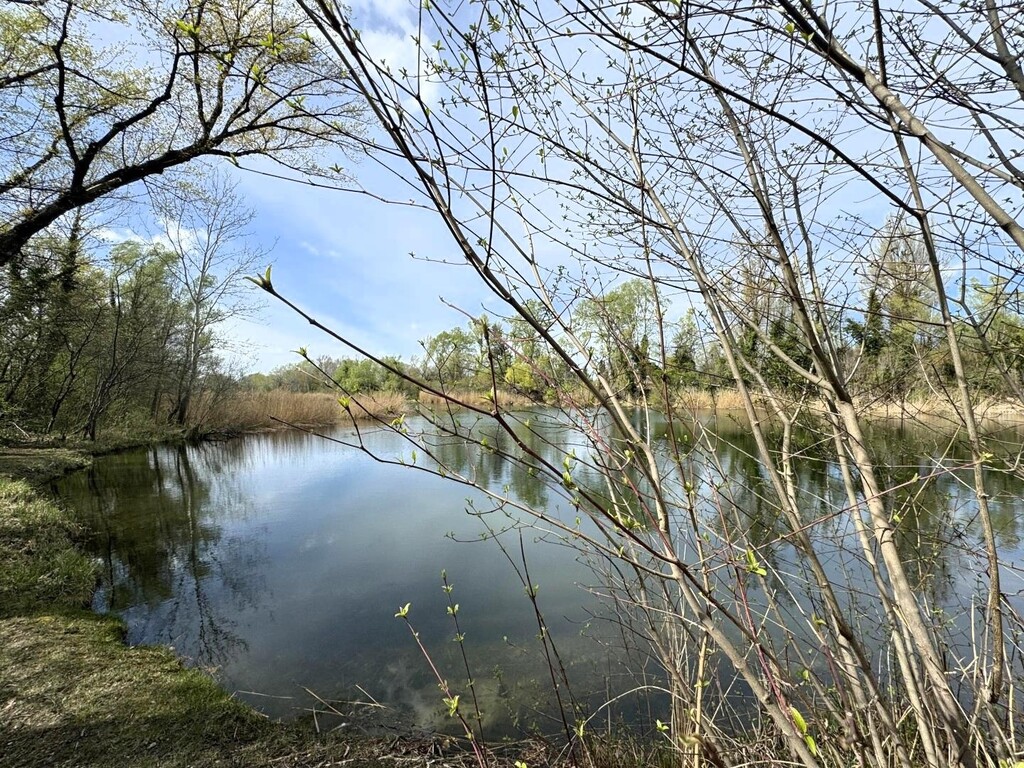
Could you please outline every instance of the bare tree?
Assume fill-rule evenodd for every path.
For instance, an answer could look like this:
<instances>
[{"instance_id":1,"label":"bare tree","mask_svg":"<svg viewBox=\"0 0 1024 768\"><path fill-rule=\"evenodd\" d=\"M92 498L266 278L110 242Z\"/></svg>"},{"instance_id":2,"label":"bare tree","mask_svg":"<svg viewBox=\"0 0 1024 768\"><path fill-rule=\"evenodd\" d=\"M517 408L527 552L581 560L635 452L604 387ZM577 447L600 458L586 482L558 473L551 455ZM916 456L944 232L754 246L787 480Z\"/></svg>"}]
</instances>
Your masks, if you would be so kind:
<instances>
[{"instance_id":1,"label":"bare tree","mask_svg":"<svg viewBox=\"0 0 1024 768\"><path fill-rule=\"evenodd\" d=\"M1020 758L1018 685L1006 663L1018 618L1005 608L999 549L989 510L988 473L1001 470L1001 449L982 434L958 328L974 319L965 283L981 270L1022 277L1019 169L1023 83L1015 37L1020 11L1016 4L965 3L952 10L922 2L899 9L852 2L695 3L483 2L467 6L424 4L419 69L395 72L368 54L344 9L328 0L300 0L393 146L385 157L416 179L467 263L490 290L500 312L525 322L574 380L556 394L563 418L576 424L585 442L557 461L534 447L543 430L498 406L433 413L431 431L402 434L431 460L436 439L465 439L546 480L555 503L535 507L488 488L497 509L522 512L596 558L617 606L660 657L673 698L672 738L685 765L750 763L706 704L708 668L730 672L750 690L769 733L800 765L997 765ZM949 398L969 447L968 473L980 532L984 606L967 646L931 617L937 607L918 589L899 543L898 485L888 484L852 384L859 359L843 329L877 311L862 304L861 279L878 269L871 245L887 220L903 221L929 278L906 286L929 311L910 320L931 331L953 368ZM689 443L677 438L674 425L685 420L661 377L639 376L626 401L587 341L581 309L610 274L644 281L649 287L655 327L648 353L664 371L670 301L685 297L708 319L756 443L762 489L750 494L716 463L713 428L694 420ZM826 448L839 486L827 499L802 499L797 477ZM781 523L768 542L751 522L753 498L766 499ZM650 404L655 396L665 407L667 444L655 441ZM422 462L418 467L480 486L472 473ZM835 557L867 576L857 586L836 577ZM780 546L797 553L794 568L774 567L769 555ZM480 435L473 413L506 435L501 445ZM800 436L804 424L814 425L813 450ZM636 344L621 343L623 359L637 360ZM429 80L440 93L427 102L422 85ZM269 274L257 282L277 296Z\"/></svg>"},{"instance_id":2,"label":"bare tree","mask_svg":"<svg viewBox=\"0 0 1024 768\"><path fill-rule=\"evenodd\" d=\"M205 374L212 370L216 351L223 346L218 341L219 325L230 318L241 316L253 310L252 295L241 278L250 273L266 253L250 247L245 240L254 214L240 203L234 184L221 174L215 173L196 182L186 181L156 197L154 208L161 221L166 239L174 256L169 269L176 287L177 308L181 315L175 329L182 337L175 346L175 358L167 360L167 371L174 371L170 389L169 421L185 426L195 414L194 399Z\"/></svg>"}]
</instances>

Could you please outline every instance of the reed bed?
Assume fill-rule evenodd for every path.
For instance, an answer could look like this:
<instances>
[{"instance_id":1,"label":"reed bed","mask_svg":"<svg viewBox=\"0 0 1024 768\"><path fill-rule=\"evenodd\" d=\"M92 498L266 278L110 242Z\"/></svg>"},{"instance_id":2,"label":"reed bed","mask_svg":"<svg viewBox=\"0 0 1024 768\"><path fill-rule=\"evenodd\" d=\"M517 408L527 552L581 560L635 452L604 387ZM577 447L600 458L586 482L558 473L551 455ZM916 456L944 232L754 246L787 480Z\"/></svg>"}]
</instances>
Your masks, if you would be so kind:
<instances>
[{"instance_id":1,"label":"reed bed","mask_svg":"<svg viewBox=\"0 0 1024 768\"><path fill-rule=\"evenodd\" d=\"M930 396L926 397L913 397L901 402L881 401L862 404L864 412L871 417L889 420L908 420L921 421L948 420L960 424L959 405L941 397ZM983 422L1007 425L1024 425L1024 404L1007 400L984 399L974 404L977 416Z\"/></svg>"},{"instance_id":2,"label":"reed bed","mask_svg":"<svg viewBox=\"0 0 1024 768\"><path fill-rule=\"evenodd\" d=\"M712 391L703 389L691 388L684 388L675 393L673 397L673 406L678 409L693 411L710 411L723 410L727 411L742 410L744 406L742 399L737 391L732 389L723 389Z\"/></svg>"},{"instance_id":3,"label":"reed bed","mask_svg":"<svg viewBox=\"0 0 1024 768\"><path fill-rule=\"evenodd\" d=\"M924 423L948 422L956 425L960 424L959 404L937 396L913 396L902 402L878 399L858 398L857 405L862 414L872 420L899 421L914 421ZM678 391L672 395L672 406L678 410L693 411L741 411L744 407L741 396L734 388L713 391L687 388ZM995 426L1024 426L1024 404L1007 400L985 399L975 403L977 415L982 422ZM824 414L826 409L821 402L808 400L805 404L811 413ZM755 392L754 396L755 408L770 410L765 402Z\"/></svg>"},{"instance_id":4,"label":"reed bed","mask_svg":"<svg viewBox=\"0 0 1024 768\"><path fill-rule=\"evenodd\" d=\"M490 393L468 390L452 390L447 392L448 400L430 392L420 391L418 400L420 404L430 407L447 406L450 402L453 406L460 404L484 408L492 407L493 399ZM506 391L497 391L498 406L504 409L513 408L524 408L539 404L523 394Z\"/></svg>"},{"instance_id":5,"label":"reed bed","mask_svg":"<svg viewBox=\"0 0 1024 768\"><path fill-rule=\"evenodd\" d=\"M240 391L223 399L209 416L208 427L215 431L241 431L279 427L285 425L308 426L325 426L348 423L356 419L393 418L409 410L408 400L400 393L388 392L371 392L348 397L346 407L340 402L337 394L326 392L302 393L285 390L264 391Z\"/></svg>"}]
</instances>

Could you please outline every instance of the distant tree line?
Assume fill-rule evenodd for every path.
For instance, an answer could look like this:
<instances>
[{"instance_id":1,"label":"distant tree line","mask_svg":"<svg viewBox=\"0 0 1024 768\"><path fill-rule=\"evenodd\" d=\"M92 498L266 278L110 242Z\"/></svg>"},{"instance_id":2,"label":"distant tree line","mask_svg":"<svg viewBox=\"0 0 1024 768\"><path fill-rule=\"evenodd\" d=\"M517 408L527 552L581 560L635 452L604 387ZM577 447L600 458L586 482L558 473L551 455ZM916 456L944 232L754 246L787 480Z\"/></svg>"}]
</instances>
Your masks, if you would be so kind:
<instances>
[{"instance_id":1,"label":"distant tree line","mask_svg":"<svg viewBox=\"0 0 1024 768\"><path fill-rule=\"evenodd\" d=\"M863 293L863 300L835 304L832 333L844 343L837 352L851 373L852 392L873 402L904 404L912 397L950 398L955 385L953 366L943 351L943 325L934 304L934 287L920 239L903 224L880 228L869 270L852 293ZM417 387L393 371L442 390L489 391L494 388L514 391L538 402L553 401L559 392L572 385L573 375L562 359L552 354L537 330L520 318L501 319L483 315L421 340L422 354L406 362L394 357L383 358L384 366L370 360L325 357L246 377L247 386L263 389L282 388L298 392L317 391L336 383L348 392L389 391L415 396ZM659 295L657 282L634 279L579 300L563 312L563 320L571 315L570 327L592 354L587 362L625 398L671 396L681 390L715 391L734 386L727 362L703 312L690 305L683 314L673 313L667 291ZM964 350L973 392L995 398L1016 398L1024 384L1024 317L1021 296L1004 277L976 278L964 300L972 310L954 322ZM748 310L747 327L737 339L750 366L750 384L759 376L768 386L797 398L807 389L806 379L795 374L785 358L812 369L811 352L796 326L782 288L758 273L750 257L733 274L730 289ZM550 317L552 311L535 301L529 309L538 318Z\"/></svg>"}]
</instances>

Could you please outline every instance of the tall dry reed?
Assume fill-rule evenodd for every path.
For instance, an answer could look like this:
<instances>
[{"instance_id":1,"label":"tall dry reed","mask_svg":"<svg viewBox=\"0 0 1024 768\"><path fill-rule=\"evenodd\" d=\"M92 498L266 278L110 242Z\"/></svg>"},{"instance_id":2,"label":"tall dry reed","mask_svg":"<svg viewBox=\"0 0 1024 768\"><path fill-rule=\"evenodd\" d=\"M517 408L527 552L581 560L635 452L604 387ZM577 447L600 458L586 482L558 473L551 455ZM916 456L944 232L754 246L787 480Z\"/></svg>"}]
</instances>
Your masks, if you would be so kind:
<instances>
[{"instance_id":1,"label":"tall dry reed","mask_svg":"<svg viewBox=\"0 0 1024 768\"><path fill-rule=\"evenodd\" d=\"M468 390L452 390L447 392L448 400L427 391L421 391L418 399L421 404L433 407L445 405L450 402L454 405L461 404L470 405L476 407L488 407L493 401L490 393ZM498 391L498 402L501 408L526 408L537 404L527 396L509 391Z\"/></svg>"},{"instance_id":2,"label":"tall dry reed","mask_svg":"<svg viewBox=\"0 0 1024 768\"><path fill-rule=\"evenodd\" d=\"M340 402L337 395L328 392L300 393L279 389L270 391L239 391L224 398L209 416L208 427L213 430L240 431L277 427L289 424L303 426L323 426L346 423L353 419L392 418L408 410L408 404L403 395L391 392L371 392L349 398L347 410Z\"/></svg>"}]
</instances>

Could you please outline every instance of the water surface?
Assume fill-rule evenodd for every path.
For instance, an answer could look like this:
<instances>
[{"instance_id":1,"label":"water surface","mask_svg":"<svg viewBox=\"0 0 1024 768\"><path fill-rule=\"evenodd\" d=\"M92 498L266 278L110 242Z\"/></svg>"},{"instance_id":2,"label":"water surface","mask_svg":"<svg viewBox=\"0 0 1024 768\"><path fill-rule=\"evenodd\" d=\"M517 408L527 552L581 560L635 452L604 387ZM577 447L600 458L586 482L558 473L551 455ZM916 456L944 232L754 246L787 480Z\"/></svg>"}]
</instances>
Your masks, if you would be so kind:
<instances>
[{"instance_id":1,"label":"water surface","mask_svg":"<svg viewBox=\"0 0 1024 768\"><path fill-rule=\"evenodd\" d=\"M189 663L210 670L225 687L272 716L292 716L318 706L317 699L379 703L388 709L338 704L346 716L384 713L384 719L448 728L432 670L395 612L410 602L410 619L441 672L458 689L466 678L440 577L443 569L449 579L489 736L506 735L532 728L557 732L548 668L534 613L520 577L487 531L511 526L514 519L502 513L481 517L466 512L491 507L479 491L410 467L379 463L360 451L299 432L273 432L220 443L158 447L99 458L90 470L63 479L55 490L79 511L90 532L88 547L102 562L103 577L94 608L124 616L132 643L169 645ZM883 469L889 483L907 482L908 492L886 500L895 509L907 509L900 538L915 576L934 600L950 602L974 588L981 566L973 554L979 537L970 495L943 439L878 430L872 440L892 458ZM525 561L548 627L584 712L633 686L660 682L657 664L646 665L639 680L621 664L624 637L615 624L603 620L603 603L588 588L598 580L574 549L541 540L540 532L510 530L498 539L521 572ZM766 544L764 551L778 572L800 570L799 558L787 545L770 546L778 527L752 443L741 426L734 426L697 473L708 483L733 482L733 501ZM445 461L507 496L566 515L577 516L528 473L504 464L495 454L452 440L440 447ZM1006 473L991 476L997 532L1007 560L1008 593L1019 589L1024 513L1020 480ZM810 519L843 506L836 468L824 457L803 463L797 480ZM830 574L849 587L864 577L843 548L850 535L848 520L838 518L825 523L834 543L822 544ZM551 418L545 426L534 425L536 450L556 458L580 443L579 435ZM663 697L644 701L627 697L602 711L602 716L631 722L665 716ZM391 431L366 431L367 445L382 456L409 457L408 445ZM714 527L717 512L709 507L701 512Z\"/></svg>"}]
</instances>

